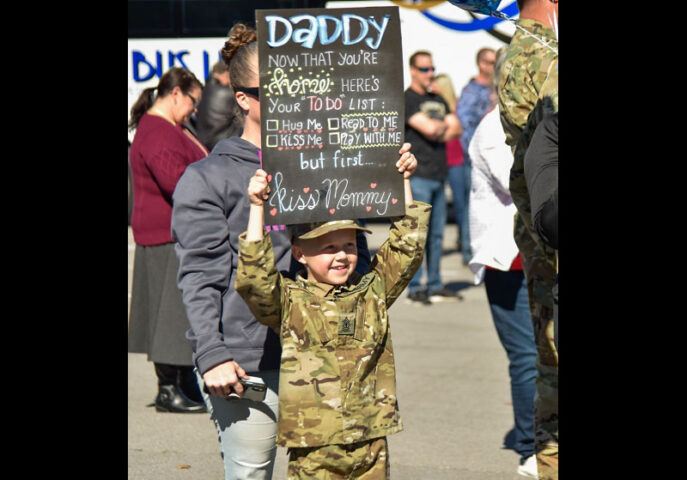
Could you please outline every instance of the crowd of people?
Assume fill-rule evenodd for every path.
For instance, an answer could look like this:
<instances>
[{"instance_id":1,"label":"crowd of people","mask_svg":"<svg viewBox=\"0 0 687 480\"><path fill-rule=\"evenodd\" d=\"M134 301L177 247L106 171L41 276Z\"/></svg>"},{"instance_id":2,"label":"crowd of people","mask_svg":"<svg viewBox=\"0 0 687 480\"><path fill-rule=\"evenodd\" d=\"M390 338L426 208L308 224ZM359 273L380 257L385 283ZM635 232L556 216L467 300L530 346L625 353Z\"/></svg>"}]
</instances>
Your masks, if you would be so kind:
<instances>
[{"instance_id":1,"label":"crowd of people","mask_svg":"<svg viewBox=\"0 0 687 480\"><path fill-rule=\"evenodd\" d=\"M518 27L508 47L479 49L476 73L457 96L450 76L436 72L430 50L415 51L409 58L411 84L405 92L405 141L393 172L404 177L406 216L392 219L387 242L371 257L364 223L352 219L291 226L265 234L262 210L269 193L269 173L262 169L257 31L241 22L233 26L221 51L222 58L203 85L189 70L177 66L164 73L157 86L144 90L132 109L129 127L137 129L130 149L133 202L130 224L136 245L129 333L129 352L147 354L158 377L157 412L209 413L218 433L226 479L271 478L278 444L288 448L288 479L327 478L335 471L344 478L389 478L388 436L403 429L395 393L395 369L387 309L405 292L406 301L424 308L435 302L463 299L443 283L440 268L448 212L446 192L450 188L462 261L485 288L495 330L507 355L514 424L506 443L521 456L516 472L529 478L555 479L558 471L558 346L557 217L558 106L557 1L519 0ZM259 381L265 396L259 401L242 398L249 381Z\"/></svg>"}]
</instances>

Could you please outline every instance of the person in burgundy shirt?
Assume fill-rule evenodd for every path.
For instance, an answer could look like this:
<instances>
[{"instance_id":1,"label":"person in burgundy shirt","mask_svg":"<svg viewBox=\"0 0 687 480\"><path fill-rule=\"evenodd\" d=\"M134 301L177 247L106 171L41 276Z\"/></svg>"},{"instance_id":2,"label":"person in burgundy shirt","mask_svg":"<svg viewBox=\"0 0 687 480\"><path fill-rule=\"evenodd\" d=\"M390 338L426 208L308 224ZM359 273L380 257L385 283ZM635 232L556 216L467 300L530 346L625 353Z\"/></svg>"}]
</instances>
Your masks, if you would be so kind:
<instances>
[{"instance_id":1,"label":"person in burgundy shirt","mask_svg":"<svg viewBox=\"0 0 687 480\"><path fill-rule=\"evenodd\" d=\"M129 324L128 351L132 353L147 353L149 361L153 362L158 380L158 392L155 401L156 411L185 413L206 411L193 373L192 346L184 335L189 326L181 295L176 283L178 265L171 233L172 195L179 179L188 165L207 156L209 151L183 124L188 122L202 96L202 84L192 72L180 67L173 67L162 76L157 86L145 89L131 109L130 128L136 131L130 150L130 160L133 190L133 202L131 228L136 245Z\"/></svg>"}]
</instances>

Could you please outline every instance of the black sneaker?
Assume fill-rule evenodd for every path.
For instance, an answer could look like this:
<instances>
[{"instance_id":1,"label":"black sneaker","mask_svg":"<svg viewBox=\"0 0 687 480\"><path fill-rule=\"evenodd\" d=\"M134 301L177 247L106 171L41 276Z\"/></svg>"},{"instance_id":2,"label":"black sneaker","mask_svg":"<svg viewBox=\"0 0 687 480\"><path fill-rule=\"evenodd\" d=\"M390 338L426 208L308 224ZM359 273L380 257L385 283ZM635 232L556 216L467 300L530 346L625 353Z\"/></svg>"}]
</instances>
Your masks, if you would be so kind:
<instances>
[{"instance_id":1,"label":"black sneaker","mask_svg":"<svg viewBox=\"0 0 687 480\"><path fill-rule=\"evenodd\" d=\"M418 291L409 293L407 297L410 303L416 304L427 305L431 305L431 302L426 292L424 291Z\"/></svg>"},{"instance_id":2,"label":"black sneaker","mask_svg":"<svg viewBox=\"0 0 687 480\"><path fill-rule=\"evenodd\" d=\"M429 300L432 302L439 302L454 301L463 300L463 297L459 294L445 287L440 288L442 289L429 293Z\"/></svg>"}]
</instances>

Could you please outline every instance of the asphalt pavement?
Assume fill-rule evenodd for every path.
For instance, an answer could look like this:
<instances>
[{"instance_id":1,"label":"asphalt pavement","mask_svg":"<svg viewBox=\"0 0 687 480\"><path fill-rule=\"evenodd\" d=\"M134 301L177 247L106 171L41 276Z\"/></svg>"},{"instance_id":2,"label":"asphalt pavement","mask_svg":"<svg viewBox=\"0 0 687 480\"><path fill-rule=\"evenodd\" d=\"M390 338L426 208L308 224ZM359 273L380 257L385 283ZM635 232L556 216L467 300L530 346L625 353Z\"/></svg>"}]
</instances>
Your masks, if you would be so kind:
<instances>
[{"instance_id":1,"label":"asphalt pavement","mask_svg":"<svg viewBox=\"0 0 687 480\"><path fill-rule=\"evenodd\" d=\"M460 254L456 251L457 227L451 223L446 228L441 269L442 278L449 288L460 292L464 300L421 306L408 303L404 295L391 307L389 312L396 362L398 399L405 430L389 437L391 480L523 480L516 472L519 457L514 451L504 448L504 438L513 426L507 359L493 326L483 285L474 286L471 272L462 263ZM128 480L223 480L224 476L217 435L208 414L157 413L152 405L156 392L156 378L152 366L143 354L128 354ZM373 231L369 238L370 249L377 249L388 232L388 223L368 224ZM286 480L286 450L279 447L273 479ZM130 289L134 250L133 240L129 228L129 285Z\"/></svg>"}]
</instances>

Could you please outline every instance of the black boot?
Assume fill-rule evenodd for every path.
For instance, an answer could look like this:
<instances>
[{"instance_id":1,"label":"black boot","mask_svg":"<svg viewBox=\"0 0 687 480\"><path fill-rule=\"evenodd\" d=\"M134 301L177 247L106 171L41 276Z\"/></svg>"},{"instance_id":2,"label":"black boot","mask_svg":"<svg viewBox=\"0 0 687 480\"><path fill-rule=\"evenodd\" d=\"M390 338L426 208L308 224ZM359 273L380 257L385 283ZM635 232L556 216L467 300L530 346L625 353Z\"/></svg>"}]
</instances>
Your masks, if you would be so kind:
<instances>
[{"instance_id":1,"label":"black boot","mask_svg":"<svg viewBox=\"0 0 687 480\"><path fill-rule=\"evenodd\" d=\"M203 399L193 367L183 366L178 369L178 382L177 384L185 395L194 402L203 403Z\"/></svg>"},{"instance_id":2,"label":"black boot","mask_svg":"<svg viewBox=\"0 0 687 480\"><path fill-rule=\"evenodd\" d=\"M206 412L205 404L196 402L190 399L175 385L159 385L158 394L155 400L155 407L158 412L191 413L201 413Z\"/></svg>"},{"instance_id":3,"label":"black boot","mask_svg":"<svg viewBox=\"0 0 687 480\"><path fill-rule=\"evenodd\" d=\"M181 370L186 367L155 363L155 370L158 377L158 394L155 400L155 407L157 411L162 412L191 413L201 413L207 411L205 405L202 401L195 401L187 396L180 386Z\"/></svg>"}]
</instances>

